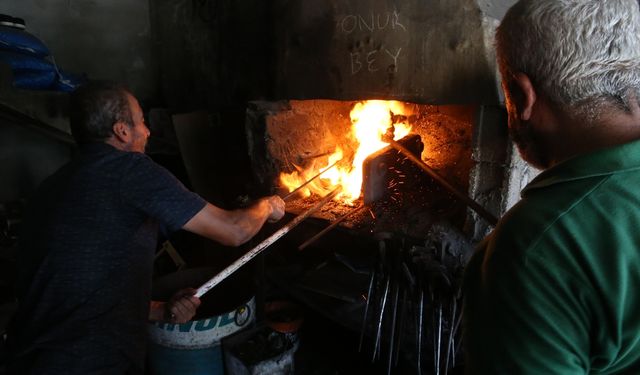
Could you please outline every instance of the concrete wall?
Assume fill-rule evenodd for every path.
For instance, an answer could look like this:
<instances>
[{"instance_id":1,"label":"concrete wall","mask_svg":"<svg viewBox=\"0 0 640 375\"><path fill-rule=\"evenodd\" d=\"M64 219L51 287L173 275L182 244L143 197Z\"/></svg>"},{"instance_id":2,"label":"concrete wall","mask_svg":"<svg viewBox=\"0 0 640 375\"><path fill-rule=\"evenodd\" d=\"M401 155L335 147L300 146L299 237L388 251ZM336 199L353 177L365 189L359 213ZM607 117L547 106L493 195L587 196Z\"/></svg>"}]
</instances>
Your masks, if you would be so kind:
<instances>
[{"instance_id":1,"label":"concrete wall","mask_svg":"<svg viewBox=\"0 0 640 375\"><path fill-rule=\"evenodd\" d=\"M86 73L89 78L114 80L128 85L138 97L144 100L153 100L157 95L157 69L152 53L152 44L150 28L149 2L145 0L114 0L106 1L84 0L1 0L0 12L25 19L28 31L38 37L48 46L60 68L71 73Z\"/></svg>"},{"instance_id":2,"label":"concrete wall","mask_svg":"<svg viewBox=\"0 0 640 375\"><path fill-rule=\"evenodd\" d=\"M127 85L141 101L155 103L160 100L158 72L151 35L149 2L145 0L114 0L106 1L84 0L1 0L0 12L26 20L27 31L39 38L47 45L60 69L74 74L84 74L91 79L113 80ZM41 181L69 159L71 152L69 143L58 140L6 118L0 118L0 202L26 198ZM0 74L0 102L25 114L68 133L68 122L65 109L67 94L12 89L8 85L6 74Z\"/></svg>"},{"instance_id":3,"label":"concrete wall","mask_svg":"<svg viewBox=\"0 0 640 375\"><path fill-rule=\"evenodd\" d=\"M0 202L8 202L28 198L42 181L69 160L73 151L71 144L55 139L35 130L22 126L0 117L0 181Z\"/></svg>"},{"instance_id":4,"label":"concrete wall","mask_svg":"<svg viewBox=\"0 0 640 375\"><path fill-rule=\"evenodd\" d=\"M269 95L272 76L270 68L273 43L270 33L271 14L270 1L258 0L226 0L208 1L176 0L150 0L152 25L160 68L162 91L168 107L174 111L183 113L201 109L216 111L225 107L244 106L246 101L263 99Z\"/></svg>"},{"instance_id":5,"label":"concrete wall","mask_svg":"<svg viewBox=\"0 0 640 375\"><path fill-rule=\"evenodd\" d=\"M503 17L506 12L517 0L477 0L478 5L483 11L488 16L499 20Z\"/></svg>"},{"instance_id":6,"label":"concrete wall","mask_svg":"<svg viewBox=\"0 0 640 375\"><path fill-rule=\"evenodd\" d=\"M405 0L392 2L383 0L335 0L313 3L303 0L275 0L274 23L277 55L276 88L278 99L293 98L299 99L328 98L355 100L366 98L394 99L429 104L499 104L499 98L492 44L486 45L485 35L493 32L493 24L485 22L484 14L474 0Z\"/></svg>"}]
</instances>

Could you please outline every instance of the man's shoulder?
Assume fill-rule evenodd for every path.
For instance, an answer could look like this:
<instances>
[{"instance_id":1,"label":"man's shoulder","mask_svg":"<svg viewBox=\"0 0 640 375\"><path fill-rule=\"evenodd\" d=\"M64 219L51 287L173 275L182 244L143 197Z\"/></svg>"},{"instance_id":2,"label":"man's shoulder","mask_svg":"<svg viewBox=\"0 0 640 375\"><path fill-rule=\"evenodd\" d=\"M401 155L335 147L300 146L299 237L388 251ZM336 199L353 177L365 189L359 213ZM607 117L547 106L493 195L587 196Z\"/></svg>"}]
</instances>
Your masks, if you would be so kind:
<instances>
[{"instance_id":1,"label":"man's shoulder","mask_svg":"<svg viewBox=\"0 0 640 375\"><path fill-rule=\"evenodd\" d=\"M111 164L111 168L119 170L119 172L126 176L137 175L142 175L146 177L151 177L159 175L166 175L170 173L163 167L155 162L147 155L143 153L122 151L116 150L110 157L105 160L105 164Z\"/></svg>"},{"instance_id":2,"label":"man's shoulder","mask_svg":"<svg viewBox=\"0 0 640 375\"><path fill-rule=\"evenodd\" d=\"M640 191L633 193L633 189L626 181L630 180L630 175L621 176L616 173L585 178L530 191L526 196L504 215L489 239L485 244L488 255L524 259L533 255L549 258L573 257L578 248L585 250L599 246L604 238L609 238L621 228L629 225L631 216L640 221ZM640 184L640 174L637 174L638 181Z\"/></svg>"},{"instance_id":3,"label":"man's shoulder","mask_svg":"<svg viewBox=\"0 0 640 375\"><path fill-rule=\"evenodd\" d=\"M114 149L110 154L110 160L116 160L123 163L140 164L150 163L154 163L150 157L143 153L137 152L116 150Z\"/></svg>"},{"instance_id":4,"label":"man's shoulder","mask_svg":"<svg viewBox=\"0 0 640 375\"><path fill-rule=\"evenodd\" d=\"M551 176L540 181L535 180L524 188L522 198L507 214L511 221L518 222L524 220L530 222L534 220L540 220L545 223L572 212L575 208L579 208L589 200L600 200L610 194L607 190L616 181L610 181L616 178L615 173L606 173L597 174L591 175L587 174L579 176L559 177Z\"/></svg>"}]
</instances>

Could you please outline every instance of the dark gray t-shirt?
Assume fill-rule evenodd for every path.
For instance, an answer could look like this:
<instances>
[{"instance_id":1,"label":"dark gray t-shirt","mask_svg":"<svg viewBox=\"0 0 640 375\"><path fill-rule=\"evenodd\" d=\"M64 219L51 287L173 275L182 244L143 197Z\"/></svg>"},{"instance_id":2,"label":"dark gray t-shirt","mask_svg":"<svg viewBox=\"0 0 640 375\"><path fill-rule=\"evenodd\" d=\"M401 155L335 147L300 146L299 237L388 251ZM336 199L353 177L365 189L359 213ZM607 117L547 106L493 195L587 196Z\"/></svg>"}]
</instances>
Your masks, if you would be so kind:
<instances>
[{"instance_id":1,"label":"dark gray t-shirt","mask_svg":"<svg viewBox=\"0 0 640 375\"><path fill-rule=\"evenodd\" d=\"M146 339L146 321L148 316L153 262L160 225L172 232L179 229L206 205L202 198L186 189L175 177L144 154L120 151L106 144L92 144L83 147L78 157L45 181L32 201L24 223L25 229L20 243L18 293L20 305L9 332L9 341L15 361L38 367L37 359L47 357L48 366L54 366L58 360L66 373L99 372L100 366L110 367L125 360L138 367L143 363Z\"/></svg>"}]
</instances>

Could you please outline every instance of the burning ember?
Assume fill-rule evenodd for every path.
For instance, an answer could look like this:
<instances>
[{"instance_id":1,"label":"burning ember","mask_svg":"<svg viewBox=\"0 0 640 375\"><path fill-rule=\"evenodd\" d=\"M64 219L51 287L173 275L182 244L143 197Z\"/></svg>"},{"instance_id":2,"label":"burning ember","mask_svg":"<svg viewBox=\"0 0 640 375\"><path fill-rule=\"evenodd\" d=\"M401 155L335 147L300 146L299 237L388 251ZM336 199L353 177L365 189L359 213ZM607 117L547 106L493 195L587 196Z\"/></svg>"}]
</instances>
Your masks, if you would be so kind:
<instances>
[{"instance_id":1,"label":"burning ember","mask_svg":"<svg viewBox=\"0 0 640 375\"><path fill-rule=\"evenodd\" d=\"M313 193L324 195L338 186L342 186L342 191L335 199L349 205L359 198L361 194L363 176L362 171L364 160L373 153L387 146L380 138L394 125L394 139L397 140L409 134L412 128L403 122L407 116L404 105L400 102L392 101L371 100L363 102L356 103L350 114L352 124L349 139L345 140L345 147L337 146L326 162L314 162L305 168L295 166L298 170L291 173L281 173L280 178L282 185L292 191L314 176L336 163L319 178L306 186L301 192L305 197Z\"/></svg>"}]
</instances>

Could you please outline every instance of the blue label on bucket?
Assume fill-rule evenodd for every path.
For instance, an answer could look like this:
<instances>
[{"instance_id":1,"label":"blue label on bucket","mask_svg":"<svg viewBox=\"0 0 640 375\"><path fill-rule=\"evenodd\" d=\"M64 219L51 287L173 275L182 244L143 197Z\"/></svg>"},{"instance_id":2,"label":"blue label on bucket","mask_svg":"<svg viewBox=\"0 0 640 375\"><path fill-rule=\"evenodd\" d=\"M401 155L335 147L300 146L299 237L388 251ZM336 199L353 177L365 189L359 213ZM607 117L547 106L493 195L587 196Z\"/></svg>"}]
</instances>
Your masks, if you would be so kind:
<instances>
[{"instance_id":1,"label":"blue label on bucket","mask_svg":"<svg viewBox=\"0 0 640 375\"><path fill-rule=\"evenodd\" d=\"M235 310L227 313L205 319L195 321L191 321L183 324L176 324L157 322L149 324L149 331L152 342L168 347L179 348L187 348L206 347L218 344L221 339L240 330L250 322L254 320L255 301L252 297L246 304L239 307Z\"/></svg>"}]
</instances>

